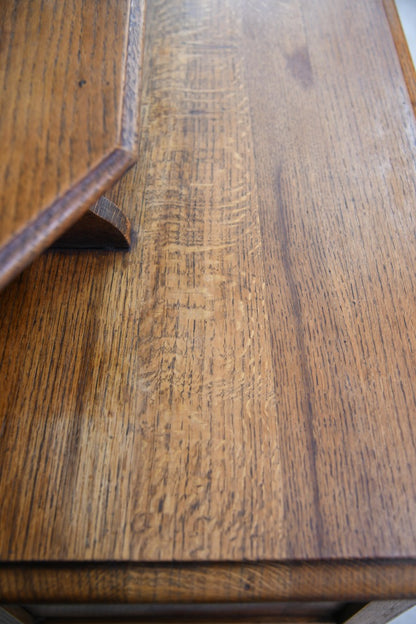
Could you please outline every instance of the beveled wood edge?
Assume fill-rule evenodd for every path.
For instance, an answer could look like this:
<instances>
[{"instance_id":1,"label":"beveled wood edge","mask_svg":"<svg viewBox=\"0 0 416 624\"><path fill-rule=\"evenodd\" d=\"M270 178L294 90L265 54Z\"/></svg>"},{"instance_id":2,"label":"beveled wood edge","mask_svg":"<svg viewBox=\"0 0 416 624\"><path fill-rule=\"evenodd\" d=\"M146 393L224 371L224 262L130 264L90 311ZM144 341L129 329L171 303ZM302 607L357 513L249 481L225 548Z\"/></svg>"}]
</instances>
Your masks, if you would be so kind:
<instances>
[{"instance_id":1,"label":"beveled wood edge","mask_svg":"<svg viewBox=\"0 0 416 624\"><path fill-rule=\"evenodd\" d=\"M142 61L144 42L144 24L146 8L146 0L131 0L129 7L128 30L127 43L125 55L126 62L124 75L123 96L123 103L121 109L121 116L119 122L119 134L120 148L137 155L138 149L139 124L140 120L138 113L140 106L141 95Z\"/></svg>"},{"instance_id":2,"label":"beveled wood edge","mask_svg":"<svg viewBox=\"0 0 416 624\"><path fill-rule=\"evenodd\" d=\"M384 9L387 17L395 46L402 70L404 78L414 112L416 115L416 72L410 52L400 17L396 5L395 0L383 0Z\"/></svg>"},{"instance_id":3,"label":"beveled wood edge","mask_svg":"<svg viewBox=\"0 0 416 624\"><path fill-rule=\"evenodd\" d=\"M416 559L405 560L330 561L258 563L127 563L0 563L0 602L7 603L128 603L176 603L280 601L342 601L365 602L373 600L408 599L416 597Z\"/></svg>"},{"instance_id":4,"label":"beveled wood edge","mask_svg":"<svg viewBox=\"0 0 416 624\"><path fill-rule=\"evenodd\" d=\"M137 161L140 94L142 67L141 63L143 50L144 35L145 0L131 0L129 7L128 30L125 57L126 69L124 73L123 96L119 125L117 147L108 155L81 180L51 204L34 220L28 223L5 244L0 249L0 291L42 252L49 246L85 212L91 204L95 201L131 166Z\"/></svg>"},{"instance_id":5,"label":"beveled wood edge","mask_svg":"<svg viewBox=\"0 0 416 624\"><path fill-rule=\"evenodd\" d=\"M85 212L91 204L131 166L136 162L136 155L121 149L115 149L93 169L75 186L71 188L62 196L58 198L34 221L27 225L6 244L0 248L0 290L4 287L40 254L43 250L49 246Z\"/></svg>"}]
</instances>

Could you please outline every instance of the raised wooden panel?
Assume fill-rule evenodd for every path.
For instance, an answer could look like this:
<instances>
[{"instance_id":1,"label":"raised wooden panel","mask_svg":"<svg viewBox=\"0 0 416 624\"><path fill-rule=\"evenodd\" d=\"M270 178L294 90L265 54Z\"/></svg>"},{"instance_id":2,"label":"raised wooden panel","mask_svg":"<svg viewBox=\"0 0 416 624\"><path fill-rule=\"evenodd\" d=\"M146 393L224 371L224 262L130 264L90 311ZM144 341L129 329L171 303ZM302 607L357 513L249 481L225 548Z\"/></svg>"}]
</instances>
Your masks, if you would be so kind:
<instances>
[{"instance_id":1,"label":"raised wooden panel","mask_svg":"<svg viewBox=\"0 0 416 624\"><path fill-rule=\"evenodd\" d=\"M15 0L0 3L0 146L0 288L8 282L82 214L95 199L137 159L137 128L140 82L143 0L61 1Z\"/></svg>"}]
</instances>

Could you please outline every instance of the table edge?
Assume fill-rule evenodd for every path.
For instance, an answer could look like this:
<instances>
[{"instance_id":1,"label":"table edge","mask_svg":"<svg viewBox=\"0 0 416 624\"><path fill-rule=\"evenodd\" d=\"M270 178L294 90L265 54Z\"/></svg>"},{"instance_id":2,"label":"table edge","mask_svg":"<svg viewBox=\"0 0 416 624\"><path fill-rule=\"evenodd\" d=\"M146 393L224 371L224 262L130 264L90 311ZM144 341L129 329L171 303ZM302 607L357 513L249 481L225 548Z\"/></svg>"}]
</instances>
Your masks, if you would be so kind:
<instances>
[{"instance_id":1,"label":"table edge","mask_svg":"<svg viewBox=\"0 0 416 624\"><path fill-rule=\"evenodd\" d=\"M320 601L333 600L362 601L412 598L416 596L416 559L389 559L385 560L338 560L265 562L135 563L131 562L41 563L20 562L12 563L0 562L0 602L9 603L19 602L92 603L193 603L216 602L293 601Z\"/></svg>"}]
</instances>

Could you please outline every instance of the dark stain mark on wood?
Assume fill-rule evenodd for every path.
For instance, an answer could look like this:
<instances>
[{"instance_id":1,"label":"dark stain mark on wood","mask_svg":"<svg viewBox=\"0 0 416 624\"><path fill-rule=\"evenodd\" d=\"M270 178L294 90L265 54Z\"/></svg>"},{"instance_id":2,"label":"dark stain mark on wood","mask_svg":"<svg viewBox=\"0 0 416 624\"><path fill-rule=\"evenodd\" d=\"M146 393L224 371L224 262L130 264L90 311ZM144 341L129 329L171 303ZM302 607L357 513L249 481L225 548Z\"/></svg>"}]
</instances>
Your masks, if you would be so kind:
<instances>
[{"instance_id":1,"label":"dark stain mark on wood","mask_svg":"<svg viewBox=\"0 0 416 624\"><path fill-rule=\"evenodd\" d=\"M313 73L308 50L305 45L304 47L299 48L292 54L286 56L287 63L287 67L292 75L301 85L305 89L310 88L313 84Z\"/></svg>"}]
</instances>

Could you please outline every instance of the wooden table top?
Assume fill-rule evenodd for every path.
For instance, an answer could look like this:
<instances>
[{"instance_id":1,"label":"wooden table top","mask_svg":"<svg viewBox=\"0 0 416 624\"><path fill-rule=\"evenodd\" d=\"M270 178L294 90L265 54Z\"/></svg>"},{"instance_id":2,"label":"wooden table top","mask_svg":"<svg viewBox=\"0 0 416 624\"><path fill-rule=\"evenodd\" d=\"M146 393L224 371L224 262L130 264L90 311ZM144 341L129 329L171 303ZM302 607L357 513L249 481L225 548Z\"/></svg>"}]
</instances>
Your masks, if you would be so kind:
<instances>
[{"instance_id":1,"label":"wooden table top","mask_svg":"<svg viewBox=\"0 0 416 624\"><path fill-rule=\"evenodd\" d=\"M94 200L137 159L137 114L139 103L139 75L137 71L141 49L141 0L78 2L12 0L0 3L0 146L0 289L79 217Z\"/></svg>"},{"instance_id":2,"label":"wooden table top","mask_svg":"<svg viewBox=\"0 0 416 624\"><path fill-rule=\"evenodd\" d=\"M124 600L246 598L399 597L416 593L416 238L416 122L382 0L296 0L152 0L147 13L139 161L110 196L131 218L134 234L130 253L47 253L0 294L0 559L3 596L78 600L118 598ZM39 573L27 581L28 570Z\"/></svg>"}]
</instances>

